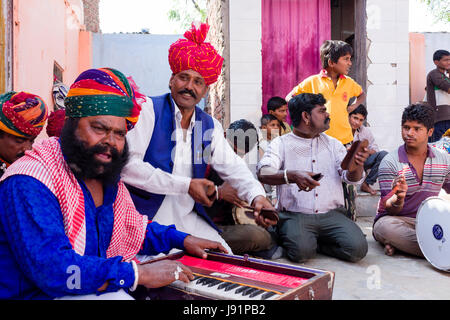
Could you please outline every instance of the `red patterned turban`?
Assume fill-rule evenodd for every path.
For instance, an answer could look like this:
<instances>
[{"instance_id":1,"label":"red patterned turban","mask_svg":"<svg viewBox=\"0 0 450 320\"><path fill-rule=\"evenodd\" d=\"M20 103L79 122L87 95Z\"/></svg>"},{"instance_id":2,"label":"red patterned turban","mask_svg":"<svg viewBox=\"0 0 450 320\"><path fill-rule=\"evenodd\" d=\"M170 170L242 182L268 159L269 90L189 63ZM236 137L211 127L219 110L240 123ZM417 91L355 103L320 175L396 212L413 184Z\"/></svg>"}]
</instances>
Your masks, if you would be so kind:
<instances>
[{"instance_id":1,"label":"red patterned turban","mask_svg":"<svg viewBox=\"0 0 450 320\"><path fill-rule=\"evenodd\" d=\"M209 25L202 23L198 29L193 22L191 29L185 32L184 37L187 39L180 39L171 45L169 52L169 64L174 75L182 71L191 69L199 73L204 79L207 86L217 81L217 79L221 72L223 62L223 58L219 55L215 49L211 44L204 41L209 30Z\"/></svg>"},{"instance_id":2,"label":"red patterned turban","mask_svg":"<svg viewBox=\"0 0 450 320\"><path fill-rule=\"evenodd\" d=\"M17 92L11 91L4 94L0 95L0 130L1 130L13 135L26 138L38 136L46 122L48 115L48 109L42 98L36 95L24 92Z\"/></svg>"},{"instance_id":3,"label":"red patterned turban","mask_svg":"<svg viewBox=\"0 0 450 320\"><path fill-rule=\"evenodd\" d=\"M63 128L65 120L65 111L64 109L61 109L51 112L48 118L46 130L48 136L50 137L54 136L59 137Z\"/></svg>"}]
</instances>

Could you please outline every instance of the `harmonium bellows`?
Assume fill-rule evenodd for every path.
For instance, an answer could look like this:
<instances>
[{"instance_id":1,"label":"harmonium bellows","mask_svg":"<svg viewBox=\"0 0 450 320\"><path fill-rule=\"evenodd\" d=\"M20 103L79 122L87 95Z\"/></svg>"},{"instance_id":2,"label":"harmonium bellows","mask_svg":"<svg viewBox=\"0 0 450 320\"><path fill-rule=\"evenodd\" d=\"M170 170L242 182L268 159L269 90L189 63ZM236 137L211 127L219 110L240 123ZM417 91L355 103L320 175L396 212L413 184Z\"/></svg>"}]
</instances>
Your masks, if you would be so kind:
<instances>
[{"instance_id":1,"label":"harmonium bellows","mask_svg":"<svg viewBox=\"0 0 450 320\"><path fill-rule=\"evenodd\" d=\"M195 277L189 284L178 280L166 287L155 289L149 289L139 286L137 290L133 295L136 299L159 300L279 300L328 300L332 298L334 282L334 272L314 269L271 261L244 256L240 256L209 252L206 259L196 258L181 252L169 255L163 258L177 260L191 269Z\"/></svg>"}]
</instances>

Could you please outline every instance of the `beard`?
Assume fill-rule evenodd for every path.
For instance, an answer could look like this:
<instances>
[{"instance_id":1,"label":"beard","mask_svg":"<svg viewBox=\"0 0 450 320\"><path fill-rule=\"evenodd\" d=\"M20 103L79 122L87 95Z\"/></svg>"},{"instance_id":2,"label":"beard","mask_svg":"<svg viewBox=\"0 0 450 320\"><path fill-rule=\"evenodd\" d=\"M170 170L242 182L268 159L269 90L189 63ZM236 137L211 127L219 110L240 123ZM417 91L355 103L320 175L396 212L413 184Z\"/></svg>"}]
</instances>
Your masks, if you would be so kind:
<instances>
[{"instance_id":1,"label":"beard","mask_svg":"<svg viewBox=\"0 0 450 320\"><path fill-rule=\"evenodd\" d=\"M100 143L88 148L85 142L79 139L75 133L78 123L77 119L68 118L64 126L60 138L62 150L67 163L76 177L83 180L90 179L100 180L105 185L117 183L120 178L121 171L128 161L129 156L128 145L126 141L122 152L119 152L117 149L106 144ZM111 161L107 163L99 161L95 157L96 154L104 153L108 151L111 155Z\"/></svg>"}]
</instances>

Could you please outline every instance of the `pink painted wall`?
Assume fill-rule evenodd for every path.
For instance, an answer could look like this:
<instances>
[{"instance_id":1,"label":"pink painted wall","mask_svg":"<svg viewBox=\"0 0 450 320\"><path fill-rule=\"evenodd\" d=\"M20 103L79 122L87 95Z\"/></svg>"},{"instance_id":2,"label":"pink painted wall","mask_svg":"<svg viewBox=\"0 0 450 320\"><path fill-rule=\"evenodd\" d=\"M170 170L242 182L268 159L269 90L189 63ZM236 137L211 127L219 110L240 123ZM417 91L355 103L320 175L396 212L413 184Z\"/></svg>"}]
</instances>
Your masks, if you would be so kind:
<instances>
[{"instance_id":1,"label":"pink painted wall","mask_svg":"<svg viewBox=\"0 0 450 320\"><path fill-rule=\"evenodd\" d=\"M14 82L13 87L15 91L26 91L40 95L48 105L50 109L53 109L52 93L54 61L63 69L63 81L67 86L73 82L80 72L92 66L91 49L91 35L84 30L83 19L83 5L81 0L53 0L49 1L35 0L14 0Z\"/></svg>"},{"instance_id":2,"label":"pink painted wall","mask_svg":"<svg viewBox=\"0 0 450 320\"><path fill-rule=\"evenodd\" d=\"M426 91L425 92L426 82L426 69L425 64L426 60L425 53L425 39L424 34L418 33L409 33L410 53L410 102L415 103L419 101L423 101Z\"/></svg>"},{"instance_id":3,"label":"pink painted wall","mask_svg":"<svg viewBox=\"0 0 450 320\"><path fill-rule=\"evenodd\" d=\"M331 17L330 0L299 0L295 1L277 0L262 0L262 81L263 103L262 109L263 113L267 113L267 101L273 96L285 97L292 89L307 77L319 73L321 66L319 48L323 41L331 38Z\"/></svg>"}]
</instances>

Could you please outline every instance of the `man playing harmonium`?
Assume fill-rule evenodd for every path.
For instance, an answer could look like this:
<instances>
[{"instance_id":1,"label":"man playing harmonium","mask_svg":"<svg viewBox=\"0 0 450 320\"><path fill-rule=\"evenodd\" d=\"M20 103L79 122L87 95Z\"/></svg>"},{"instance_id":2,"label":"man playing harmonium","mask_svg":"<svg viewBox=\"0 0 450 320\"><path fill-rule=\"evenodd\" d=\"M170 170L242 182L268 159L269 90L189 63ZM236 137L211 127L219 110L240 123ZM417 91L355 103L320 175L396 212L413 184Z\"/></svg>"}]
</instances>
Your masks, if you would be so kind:
<instances>
[{"instance_id":1,"label":"man playing harmonium","mask_svg":"<svg viewBox=\"0 0 450 320\"><path fill-rule=\"evenodd\" d=\"M169 81L170 93L156 97L147 98L143 105L140 119L136 127L127 137L130 148L130 159L122 174L122 179L126 183L138 211L153 220L165 224L175 224L177 229L204 238L221 242L230 251L229 247L220 235L220 230L208 215L203 206L210 207L217 197L216 186L204 177L208 163L225 182L230 183L238 192L239 198L254 206L256 221L265 228L276 222L263 218L259 214L262 207L274 209L265 196L265 192L261 184L253 177L244 160L234 153L224 137L224 132L220 123L196 106L206 94L209 86L216 81L221 72L223 59L209 43L204 42L209 26L203 23L198 27L194 26L184 34L186 39L180 39L171 45L169 52L169 64L173 74Z\"/></svg>"},{"instance_id":2,"label":"man playing harmonium","mask_svg":"<svg viewBox=\"0 0 450 320\"><path fill-rule=\"evenodd\" d=\"M363 165L368 156L368 150L364 148L354 156L355 166L348 170L341 170L341 163L346 155L346 149L338 140L323 133L329 126L330 118L325 106L326 101L321 94L304 93L294 97L288 103L290 115L293 122L293 132L277 138L273 140L258 164L258 178L262 183L276 185L280 220L276 228L276 234L286 257L295 262L303 262L313 257L317 251L343 260L355 262L363 258L367 254L368 246L364 235L358 226L345 215L342 181L351 184L361 184L364 180L364 172ZM324 177L319 182L315 180L319 173Z\"/></svg>"},{"instance_id":3,"label":"man playing harmonium","mask_svg":"<svg viewBox=\"0 0 450 320\"><path fill-rule=\"evenodd\" d=\"M125 291L136 288L137 284L149 287L161 287L178 280L186 282L194 278L190 269L178 262L166 260L146 265L138 265L135 260L136 254L156 254L176 248L185 250L190 254L205 257L204 249L215 249L226 252L220 243L195 237L176 230L174 226L164 226L148 220L147 216L138 213L125 186L120 180L120 172L128 158L128 149L125 137L127 131L132 129L138 119L140 107L136 92L122 73L116 70L103 68L87 70L81 74L72 86L65 101L67 118L60 138L53 137L35 144L32 150L11 165L2 177L0 189L0 298L13 299L51 299L56 298L79 299L131 299Z\"/></svg>"}]
</instances>

